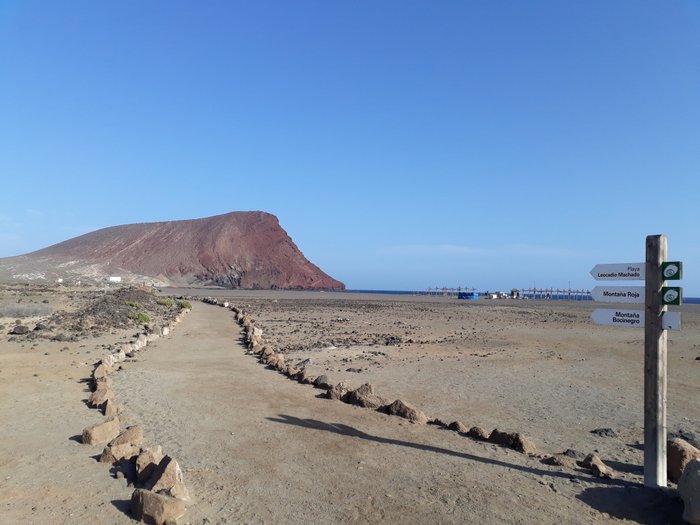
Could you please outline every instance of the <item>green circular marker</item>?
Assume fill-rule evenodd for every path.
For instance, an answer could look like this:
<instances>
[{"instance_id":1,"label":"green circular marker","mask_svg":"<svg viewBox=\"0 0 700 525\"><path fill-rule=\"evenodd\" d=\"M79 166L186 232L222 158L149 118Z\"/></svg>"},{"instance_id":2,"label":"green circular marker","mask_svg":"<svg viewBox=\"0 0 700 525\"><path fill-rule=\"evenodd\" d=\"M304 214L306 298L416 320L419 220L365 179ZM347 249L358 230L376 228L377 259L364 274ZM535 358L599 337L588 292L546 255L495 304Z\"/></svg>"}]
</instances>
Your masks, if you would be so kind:
<instances>
[{"instance_id":1,"label":"green circular marker","mask_svg":"<svg viewBox=\"0 0 700 525\"><path fill-rule=\"evenodd\" d=\"M678 298L679 294L677 290L673 289L669 289L664 293L663 298L665 303L671 303L675 302Z\"/></svg>"},{"instance_id":2,"label":"green circular marker","mask_svg":"<svg viewBox=\"0 0 700 525\"><path fill-rule=\"evenodd\" d=\"M669 264L664 270L663 274L665 278L670 278L677 274L679 269L677 265L673 264Z\"/></svg>"}]
</instances>

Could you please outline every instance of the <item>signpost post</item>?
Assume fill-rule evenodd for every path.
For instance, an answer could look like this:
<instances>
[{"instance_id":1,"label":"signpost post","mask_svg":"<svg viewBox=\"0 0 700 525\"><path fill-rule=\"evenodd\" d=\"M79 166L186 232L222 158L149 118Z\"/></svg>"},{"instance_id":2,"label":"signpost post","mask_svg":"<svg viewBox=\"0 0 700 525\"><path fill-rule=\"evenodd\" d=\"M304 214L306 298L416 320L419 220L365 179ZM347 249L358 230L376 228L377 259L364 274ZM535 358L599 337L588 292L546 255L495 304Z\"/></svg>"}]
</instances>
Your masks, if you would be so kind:
<instances>
[{"instance_id":1,"label":"signpost post","mask_svg":"<svg viewBox=\"0 0 700 525\"><path fill-rule=\"evenodd\" d=\"M645 280L645 286L597 286L592 291L592 296L595 301L634 304L645 303L645 310L595 309L590 317L596 324L626 327L645 327L644 378L644 486L649 487L665 487L667 483L666 442L667 354L667 330L681 330L681 317L679 312L668 312L668 305L682 305L682 288L664 286L666 280L682 280L682 263L677 261L667 261L667 238L663 235L652 235L646 237L646 262L642 263L598 264L589 272L597 280Z\"/></svg>"},{"instance_id":2,"label":"signpost post","mask_svg":"<svg viewBox=\"0 0 700 525\"><path fill-rule=\"evenodd\" d=\"M645 324L644 431L644 486L649 487L665 487L667 483L666 446L667 351L667 332L661 327L661 317L667 309L662 300L661 289L664 283L664 278L661 266L667 259L667 238L663 235L653 235L646 238L645 307L646 320Z\"/></svg>"}]
</instances>

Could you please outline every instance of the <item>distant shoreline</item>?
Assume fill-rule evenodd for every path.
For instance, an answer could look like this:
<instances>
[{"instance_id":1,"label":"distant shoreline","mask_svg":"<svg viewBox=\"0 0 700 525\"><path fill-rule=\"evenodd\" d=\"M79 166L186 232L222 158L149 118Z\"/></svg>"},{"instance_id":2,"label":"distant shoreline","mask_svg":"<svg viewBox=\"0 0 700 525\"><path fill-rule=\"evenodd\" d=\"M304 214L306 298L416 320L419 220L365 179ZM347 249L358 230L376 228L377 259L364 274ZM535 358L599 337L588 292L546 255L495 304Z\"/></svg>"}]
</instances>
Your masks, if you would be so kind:
<instances>
[{"instance_id":1,"label":"distant shoreline","mask_svg":"<svg viewBox=\"0 0 700 525\"><path fill-rule=\"evenodd\" d=\"M442 296L445 294L440 293L431 293L426 291L388 290L375 290L353 289L346 289L340 293L369 294L400 295ZM571 298L566 294L560 294L554 293L548 298L538 297L538 299L547 300L561 300L584 301L592 301L590 294L581 294L576 298ZM683 297L683 302L687 304L700 304L700 297ZM533 299L532 294L526 294L523 296L529 299ZM483 296L483 292L479 292L479 296ZM454 294L449 294L453 296Z\"/></svg>"}]
</instances>

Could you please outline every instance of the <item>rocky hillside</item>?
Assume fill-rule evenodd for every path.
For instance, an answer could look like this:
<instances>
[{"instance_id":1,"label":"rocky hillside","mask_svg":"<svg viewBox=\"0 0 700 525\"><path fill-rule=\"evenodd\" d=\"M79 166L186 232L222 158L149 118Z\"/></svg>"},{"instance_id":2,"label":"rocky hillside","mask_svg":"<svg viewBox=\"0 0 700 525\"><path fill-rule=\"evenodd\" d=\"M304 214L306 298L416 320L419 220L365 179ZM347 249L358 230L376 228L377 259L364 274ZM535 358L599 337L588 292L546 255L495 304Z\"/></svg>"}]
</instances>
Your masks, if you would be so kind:
<instances>
[{"instance_id":1,"label":"rocky hillside","mask_svg":"<svg viewBox=\"0 0 700 525\"><path fill-rule=\"evenodd\" d=\"M227 214L201 219L124 225L101 229L25 255L0 259L0 279L54 281L58 279L102 281L110 276L121 277L123 282L145 282L160 285L217 285L229 288L264 289L344 289L344 284L332 278L308 261L284 230L275 216L264 212L233 212Z\"/></svg>"}]
</instances>

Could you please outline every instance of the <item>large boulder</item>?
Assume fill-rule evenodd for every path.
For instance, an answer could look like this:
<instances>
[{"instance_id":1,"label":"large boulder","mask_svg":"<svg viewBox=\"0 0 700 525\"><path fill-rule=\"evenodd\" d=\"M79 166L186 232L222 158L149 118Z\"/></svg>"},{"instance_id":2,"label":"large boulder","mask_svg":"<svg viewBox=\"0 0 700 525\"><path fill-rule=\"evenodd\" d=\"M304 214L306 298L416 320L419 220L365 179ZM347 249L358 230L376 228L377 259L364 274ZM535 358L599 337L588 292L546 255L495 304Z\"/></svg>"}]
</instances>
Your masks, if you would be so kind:
<instances>
[{"instance_id":1,"label":"large boulder","mask_svg":"<svg viewBox=\"0 0 700 525\"><path fill-rule=\"evenodd\" d=\"M576 460L573 458L564 454L554 454L543 459L542 462L547 465L562 467L572 469L576 467Z\"/></svg>"},{"instance_id":2,"label":"large boulder","mask_svg":"<svg viewBox=\"0 0 700 525\"><path fill-rule=\"evenodd\" d=\"M95 408L102 407L107 400L115 397L113 390L108 386L104 383L97 383L97 389L91 393L88 399L88 406Z\"/></svg>"},{"instance_id":3,"label":"large boulder","mask_svg":"<svg viewBox=\"0 0 700 525\"><path fill-rule=\"evenodd\" d=\"M189 502L190 497L188 490L185 485L183 475L180 467L176 460L166 455L154 470L149 482L149 487L152 491Z\"/></svg>"},{"instance_id":4,"label":"large boulder","mask_svg":"<svg viewBox=\"0 0 700 525\"><path fill-rule=\"evenodd\" d=\"M297 379L299 383L306 384L312 384L315 380L315 376L312 375L306 367L301 370L301 372L297 374Z\"/></svg>"},{"instance_id":5,"label":"large boulder","mask_svg":"<svg viewBox=\"0 0 700 525\"><path fill-rule=\"evenodd\" d=\"M315 387L320 389L329 390L333 386L330 382L328 376L324 374L324 375L319 376L315 379L314 384Z\"/></svg>"},{"instance_id":6,"label":"large boulder","mask_svg":"<svg viewBox=\"0 0 700 525\"><path fill-rule=\"evenodd\" d=\"M513 448L515 443L515 433L503 432L496 428L491 433L488 440L492 443L509 448Z\"/></svg>"},{"instance_id":7,"label":"large boulder","mask_svg":"<svg viewBox=\"0 0 700 525\"><path fill-rule=\"evenodd\" d=\"M132 344L133 346L136 350L140 349L144 347L148 344L148 341L146 337L147 336L142 333L140 333Z\"/></svg>"},{"instance_id":8,"label":"large boulder","mask_svg":"<svg viewBox=\"0 0 700 525\"><path fill-rule=\"evenodd\" d=\"M522 453L534 455L537 454L537 449L533 442L520 433L512 433L499 431L498 429L494 429L488 438L488 441L505 447L510 448Z\"/></svg>"},{"instance_id":9,"label":"large boulder","mask_svg":"<svg viewBox=\"0 0 700 525\"><path fill-rule=\"evenodd\" d=\"M461 422L459 421L453 421L447 425L447 429L455 431L457 432L466 434L469 430L469 428Z\"/></svg>"},{"instance_id":10,"label":"large boulder","mask_svg":"<svg viewBox=\"0 0 700 525\"><path fill-rule=\"evenodd\" d=\"M158 446L151 448L142 449L136 460L136 466L137 478L139 482L146 482L152 475L157 467L164 457L160 446Z\"/></svg>"},{"instance_id":11,"label":"large boulder","mask_svg":"<svg viewBox=\"0 0 700 525\"><path fill-rule=\"evenodd\" d=\"M366 408L376 409L384 405L386 401L382 398L375 394L373 386L368 383L366 383L358 388L348 393L347 398L348 403Z\"/></svg>"},{"instance_id":12,"label":"large boulder","mask_svg":"<svg viewBox=\"0 0 700 525\"><path fill-rule=\"evenodd\" d=\"M113 387L113 381L111 377L109 376L105 376L98 379L94 379L94 383L95 389L108 387L111 388Z\"/></svg>"},{"instance_id":13,"label":"large boulder","mask_svg":"<svg viewBox=\"0 0 700 525\"><path fill-rule=\"evenodd\" d=\"M685 468L678 483L678 491L684 504L683 519L692 525L700 525L700 460L695 459L690 461Z\"/></svg>"},{"instance_id":14,"label":"large boulder","mask_svg":"<svg viewBox=\"0 0 700 525\"><path fill-rule=\"evenodd\" d=\"M101 363L107 367L113 367L116 362L115 356L111 354L109 354L101 358Z\"/></svg>"},{"instance_id":15,"label":"large boulder","mask_svg":"<svg viewBox=\"0 0 700 525\"><path fill-rule=\"evenodd\" d=\"M514 449L519 452L530 455L537 455L538 453L537 447L535 445L531 440L521 433L516 433L516 436Z\"/></svg>"},{"instance_id":16,"label":"large boulder","mask_svg":"<svg viewBox=\"0 0 700 525\"><path fill-rule=\"evenodd\" d=\"M335 385L334 385L327 391L326 396L329 399L335 399L343 401L346 399L349 391L349 386L345 382L341 382Z\"/></svg>"},{"instance_id":17,"label":"large boulder","mask_svg":"<svg viewBox=\"0 0 700 525\"><path fill-rule=\"evenodd\" d=\"M93 379L98 380L107 376L113 372L111 371L113 371L111 367L107 367L103 364L101 362L95 369L93 373Z\"/></svg>"},{"instance_id":18,"label":"large boulder","mask_svg":"<svg viewBox=\"0 0 700 525\"><path fill-rule=\"evenodd\" d=\"M135 519L151 525L165 525L167 521L173 522L185 514L186 510L184 501L143 489L136 489L132 495L131 502L132 515Z\"/></svg>"},{"instance_id":19,"label":"large boulder","mask_svg":"<svg viewBox=\"0 0 700 525\"><path fill-rule=\"evenodd\" d=\"M108 398L102 407L103 413L107 417L119 415L123 412L123 406L115 401L114 398Z\"/></svg>"},{"instance_id":20,"label":"large boulder","mask_svg":"<svg viewBox=\"0 0 700 525\"><path fill-rule=\"evenodd\" d=\"M117 437L110 441L109 445L115 445L130 444L139 447L142 445L144 437L143 432L143 428L139 425L135 425L129 427L120 433Z\"/></svg>"},{"instance_id":21,"label":"large boulder","mask_svg":"<svg viewBox=\"0 0 700 525\"><path fill-rule=\"evenodd\" d=\"M285 356L282 354L277 353L276 360L273 364L274 368L275 368L279 371L282 372L286 371L286 365Z\"/></svg>"},{"instance_id":22,"label":"large boulder","mask_svg":"<svg viewBox=\"0 0 700 525\"><path fill-rule=\"evenodd\" d=\"M401 417L418 424L427 424L428 419L421 410L409 403L401 400L397 400L390 404L380 407L382 411L390 415L395 415Z\"/></svg>"},{"instance_id":23,"label":"large boulder","mask_svg":"<svg viewBox=\"0 0 700 525\"><path fill-rule=\"evenodd\" d=\"M667 475L670 480L677 483L680 479L684 469L692 460L700 460L700 451L685 440L679 438L675 438L667 441Z\"/></svg>"},{"instance_id":24,"label":"large boulder","mask_svg":"<svg viewBox=\"0 0 700 525\"><path fill-rule=\"evenodd\" d=\"M594 454L589 454L580 463L582 467L590 469L592 473L598 477L603 478L612 478L614 475L614 471L604 463L600 457Z\"/></svg>"},{"instance_id":25,"label":"large boulder","mask_svg":"<svg viewBox=\"0 0 700 525\"><path fill-rule=\"evenodd\" d=\"M477 426L473 426L468 430L467 435L472 438L485 441L489 439L490 435L486 430L481 427Z\"/></svg>"},{"instance_id":26,"label":"large boulder","mask_svg":"<svg viewBox=\"0 0 700 525\"><path fill-rule=\"evenodd\" d=\"M104 421L85 428L82 433L82 442L85 444L94 445L108 442L115 438L119 434L120 428L120 423L118 417L111 417Z\"/></svg>"},{"instance_id":27,"label":"large boulder","mask_svg":"<svg viewBox=\"0 0 700 525\"><path fill-rule=\"evenodd\" d=\"M123 460L129 461L135 458L139 453L139 447L133 445L129 443L124 443L120 444L109 444L104 448L99 460L100 462L112 464L116 464Z\"/></svg>"},{"instance_id":28,"label":"large boulder","mask_svg":"<svg viewBox=\"0 0 700 525\"><path fill-rule=\"evenodd\" d=\"M29 327L19 324L21 325L15 325L10 332L11 335L24 335L30 332L30 331Z\"/></svg>"}]
</instances>

